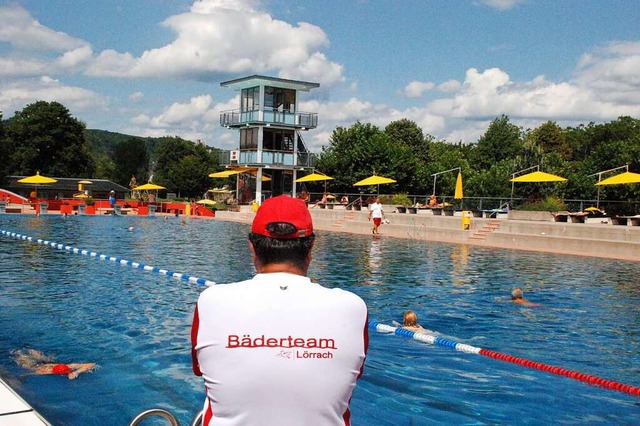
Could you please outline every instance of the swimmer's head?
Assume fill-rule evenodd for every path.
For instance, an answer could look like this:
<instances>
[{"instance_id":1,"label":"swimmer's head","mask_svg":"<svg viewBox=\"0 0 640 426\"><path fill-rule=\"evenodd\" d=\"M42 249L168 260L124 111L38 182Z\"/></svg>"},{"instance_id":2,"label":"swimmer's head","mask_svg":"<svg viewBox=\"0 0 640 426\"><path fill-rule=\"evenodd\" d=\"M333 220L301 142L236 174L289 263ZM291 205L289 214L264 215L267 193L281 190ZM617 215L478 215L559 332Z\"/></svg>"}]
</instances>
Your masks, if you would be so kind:
<instances>
[{"instance_id":1,"label":"swimmer's head","mask_svg":"<svg viewBox=\"0 0 640 426\"><path fill-rule=\"evenodd\" d=\"M416 326L417 324L417 314L410 310L404 313L403 322L403 326Z\"/></svg>"},{"instance_id":2,"label":"swimmer's head","mask_svg":"<svg viewBox=\"0 0 640 426\"><path fill-rule=\"evenodd\" d=\"M511 293L511 297L513 300L518 299L522 299L523 297L523 292L521 288L514 288Z\"/></svg>"}]
</instances>

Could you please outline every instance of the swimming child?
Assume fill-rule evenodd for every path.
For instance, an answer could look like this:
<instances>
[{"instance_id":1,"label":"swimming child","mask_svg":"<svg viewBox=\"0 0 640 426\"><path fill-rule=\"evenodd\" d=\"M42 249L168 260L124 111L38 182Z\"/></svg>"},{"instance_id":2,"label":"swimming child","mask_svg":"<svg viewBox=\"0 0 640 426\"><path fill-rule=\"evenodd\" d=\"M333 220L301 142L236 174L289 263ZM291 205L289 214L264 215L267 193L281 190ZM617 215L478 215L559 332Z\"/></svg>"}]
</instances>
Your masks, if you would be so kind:
<instances>
[{"instance_id":1,"label":"swimming child","mask_svg":"<svg viewBox=\"0 0 640 426\"><path fill-rule=\"evenodd\" d=\"M68 364L60 363L56 363L52 358L47 356L41 352L33 349L25 349L11 352L15 357L16 363L23 368L31 371L31 374L38 375L65 375L69 379L75 379L82 373L94 370L96 367L96 363L72 363Z\"/></svg>"},{"instance_id":2,"label":"swimming child","mask_svg":"<svg viewBox=\"0 0 640 426\"><path fill-rule=\"evenodd\" d=\"M417 314L413 311L409 310L404 313L403 320L402 328L413 331L421 331L425 330L417 321L418 319Z\"/></svg>"},{"instance_id":3,"label":"swimming child","mask_svg":"<svg viewBox=\"0 0 640 426\"><path fill-rule=\"evenodd\" d=\"M435 336L440 334L436 332L425 328L418 324L418 318L416 312L409 310L404 313L403 318L403 323L401 324L395 321L392 321L393 326L397 327L401 327L407 330L412 331L423 334L433 335Z\"/></svg>"}]
</instances>

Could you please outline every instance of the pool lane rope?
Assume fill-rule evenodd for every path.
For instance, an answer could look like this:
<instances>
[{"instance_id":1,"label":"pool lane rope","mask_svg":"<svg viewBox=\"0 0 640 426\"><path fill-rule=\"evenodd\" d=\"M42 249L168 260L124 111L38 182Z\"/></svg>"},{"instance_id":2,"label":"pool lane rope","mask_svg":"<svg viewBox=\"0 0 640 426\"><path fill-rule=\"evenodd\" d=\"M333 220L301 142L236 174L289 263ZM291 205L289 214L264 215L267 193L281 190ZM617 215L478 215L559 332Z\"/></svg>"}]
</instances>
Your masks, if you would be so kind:
<instances>
[{"instance_id":1,"label":"pool lane rope","mask_svg":"<svg viewBox=\"0 0 640 426\"><path fill-rule=\"evenodd\" d=\"M373 321L368 321L368 327L379 332L390 333L400 336L414 339L426 343L451 348L462 353L476 354L526 367L532 369L543 371L566 377L608 389L622 392L637 396L640 396L640 388L635 386L629 385L566 369L559 367L537 362L490 350L476 347L443 338L436 335L426 334L384 324Z\"/></svg>"},{"instance_id":2,"label":"pool lane rope","mask_svg":"<svg viewBox=\"0 0 640 426\"><path fill-rule=\"evenodd\" d=\"M431 344L451 348L457 351L470 354L476 354L526 367L551 373L605 388L631 394L640 397L640 388L578 372L493 351L464 344L435 335L420 333L384 324L374 321L368 321L368 328L381 332L393 334ZM0 229L0 233L5 236L38 244L75 254L87 256L101 260L108 261L176 279L206 286L213 286L216 282L148 265L73 247L65 244L39 239L13 232L6 231Z\"/></svg>"},{"instance_id":3,"label":"pool lane rope","mask_svg":"<svg viewBox=\"0 0 640 426\"><path fill-rule=\"evenodd\" d=\"M201 278L148 265L120 258L82 249L48 240L39 239L13 232L0 230L0 233L5 236L51 247L59 250L63 250L70 253L87 256L100 260L109 261L123 265L176 279L206 286L216 285L215 282Z\"/></svg>"}]
</instances>

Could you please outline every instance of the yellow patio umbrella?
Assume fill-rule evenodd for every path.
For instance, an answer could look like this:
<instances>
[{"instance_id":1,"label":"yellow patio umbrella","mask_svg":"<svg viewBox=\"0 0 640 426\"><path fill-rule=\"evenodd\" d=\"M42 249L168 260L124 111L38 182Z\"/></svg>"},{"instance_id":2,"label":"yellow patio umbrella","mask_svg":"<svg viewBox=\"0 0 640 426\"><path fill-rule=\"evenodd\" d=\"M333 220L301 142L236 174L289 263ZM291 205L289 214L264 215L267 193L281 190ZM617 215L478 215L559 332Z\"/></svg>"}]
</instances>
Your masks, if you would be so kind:
<instances>
[{"instance_id":1,"label":"yellow patio umbrella","mask_svg":"<svg viewBox=\"0 0 640 426\"><path fill-rule=\"evenodd\" d=\"M462 199L463 197L463 186L462 175L460 171L459 172L457 178L456 184L455 188L454 199Z\"/></svg>"},{"instance_id":2,"label":"yellow patio umbrella","mask_svg":"<svg viewBox=\"0 0 640 426\"><path fill-rule=\"evenodd\" d=\"M207 199L203 199L196 201L196 203L197 204L208 206L212 206L217 204L216 201L211 200Z\"/></svg>"},{"instance_id":3,"label":"yellow patio umbrella","mask_svg":"<svg viewBox=\"0 0 640 426\"><path fill-rule=\"evenodd\" d=\"M296 179L295 183L300 183L318 181L322 181L333 180L335 179L331 177L320 173L312 173L310 174L300 178Z\"/></svg>"},{"instance_id":4,"label":"yellow patio umbrella","mask_svg":"<svg viewBox=\"0 0 640 426\"><path fill-rule=\"evenodd\" d=\"M537 170L537 171L526 174L516 177L515 176L518 172L514 173L511 180L512 186L511 199L513 199L514 189L514 183L528 183L551 182L558 182L567 181L567 179L559 176L543 172ZM535 166L524 170L529 170L533 168L539 169L539 166Z\"/></svg>"},{"instance_id":5,"label":"yellow patio umbrella","mask_svg":"<svg viewBox=\"0 0 640 426\"><path fill-rule=\"evenodd\" d=\"M238 174L254 170L256 169L246 168L240 168L238 169L230 169L222 171L209 174L208 176L214 178L225 178Z\"/></svg>"},{"instance_id":6,"label":"yellow patio umbrella","mask_svg":"<svg viewBox=\"0 0 640 426\"><path fill-rule=\"evenodd\" d=\"M27 184L32 184L36 185L43 184L49 184L57 182L57 180L56 179L40 175L38 171L35 175L23 178L17 181L20 183Z\"/></svg>"},{"instance_id":7,"label":"yellow patio umbrella","mask_svg":"<svg viewBox=\"0 0 640 426\"><path fill-rule=\"evenodd\" d=\"M37 197L37 189L38 185L42 185L51 184L57 182L56 179L40 175L38 171L35 175L23 178L18 180L19 183L34 185L34 189Z\"/></svg>"},{"instance_id":8,"label":"yellow patio umbrella","mask_svg":"<svg viewBox=\"0 0 640 426\"><path fill-rule=\"evenodd\" d=\"M627 171L623 173L616 175L601 181L595 184L597 186L609 185L624 184L640 183L640 174Z\"/></svg>"},{"instance_id":9,"label":"yellow patio umbrella","mask_svg":"<svg viewBox=\"0 0 640 426\"><path fill-rule=\"evenodd\" d=\"M396 180L377 175L373 175L371 176L355 183L354 186L365 186L385 184L394 183L396 182Z\"/></svg>"},{"instance_id":10,"label":"yellow patio umbrella","mask_svg":"<svg viewBox=\"0 0 640 426\"><path fill-rule=\"evenodd\" d=\"M396 180L389 178L377 175L373 175L365 179L359 181L354 184L354 186L366 186L377 185L377 192L379 195L379 185L384 184L395 183Z\"/></svg>"},{"instance_id":11,"label":"yellow patio umbrella","mask_svg":"<svg viewBox=\"0 0 640 426\"><path fill-rule=\"evenodd\" d=\"M165 187L151 183L147 183L133 188L133 190L139 190L137 191L144 190L155 190L166 189Z\"/></svg>"},{"instance_id":12,"label":"yellow patio umbrella","mask_svg":"<svg viewBox=\"0 0 640 426\"><path fill-rule=\"evenodd\" d=\"M325 185L324 186L324 192L327 192L327 181L329 180L333 180L335 179L331 177L326 175L319 172L315 172L295 180L296 183L301 183L319 181L324 181Z\"/></svg>"},{"instance_id":13,"label":"yellow patio umbrella","mask_svg":"<svg viewBox=\"0 0 640 426\"><path fill-rule=\"evenodd\" d=\"M146 191L155 190L156 192L156 200L157 202L158 194L158 190L163 189L167 189L164 187L156 184L150 183L148 183L132 188L132 190L137 191Z\"/></svg>"},{"instance_id":14,"label":"yellow patio umbrella","mask_svg":"<svg viewBox=\"0 0 640 426\"><path fill-rule=\"evenodd\" d=\"M539 171L529 173L521 176L515 177L510 180L511 182L526 183L549 182L554 182L567 181L567 179L559 176Z\"/></svg>"}]
</instances>

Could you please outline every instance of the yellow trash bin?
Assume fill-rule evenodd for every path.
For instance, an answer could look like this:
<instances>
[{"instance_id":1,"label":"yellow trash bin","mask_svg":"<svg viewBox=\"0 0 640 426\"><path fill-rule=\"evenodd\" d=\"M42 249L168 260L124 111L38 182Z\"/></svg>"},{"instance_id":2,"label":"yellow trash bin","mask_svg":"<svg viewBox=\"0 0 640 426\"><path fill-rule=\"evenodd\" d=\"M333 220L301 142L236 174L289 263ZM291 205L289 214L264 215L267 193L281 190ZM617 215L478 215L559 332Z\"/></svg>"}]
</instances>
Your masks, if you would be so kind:
<instances>
[{"instance_id":1,"label":"yellow trash bin","mask_svg":"<svg viewBox=\"0 0 640 426\"><path fill-rule=\"evenodd\" d=\"M257 212L259 208L259 206L258 202L254 200L252 203L252 208L253 212Z\"/></svg>"},{"instance_id":2,"label":"yellow trash bin","mask_svg":"<svg viewBox=\"0 0 640 426\"><path fill-rule=\"evenodd\" d=\"M470 230L471 228L471 219L472 215L471 211L463 211L462 214L462 229L465 230Z\"/></svg>"}]
</instances>

